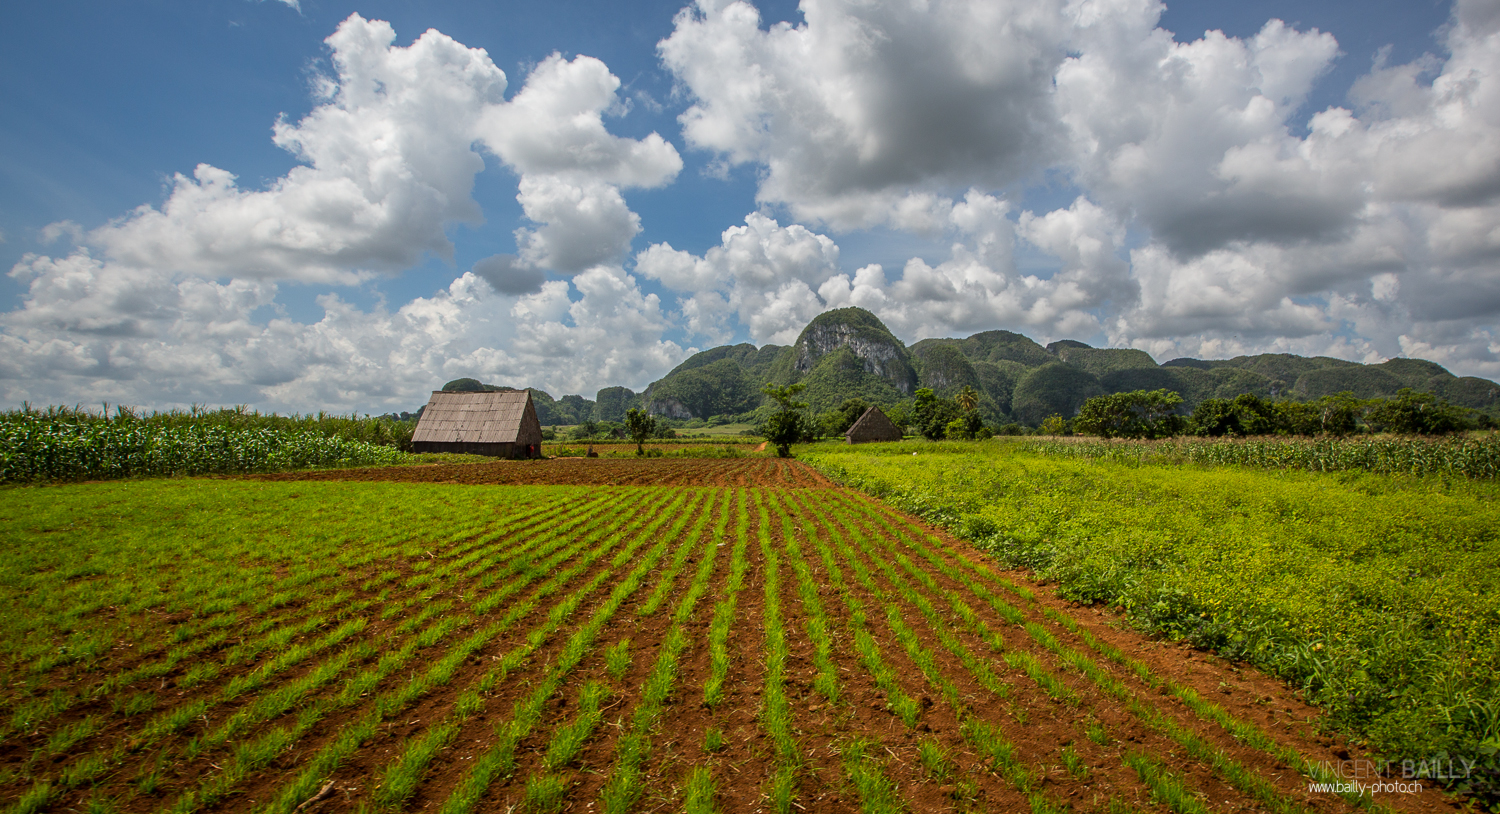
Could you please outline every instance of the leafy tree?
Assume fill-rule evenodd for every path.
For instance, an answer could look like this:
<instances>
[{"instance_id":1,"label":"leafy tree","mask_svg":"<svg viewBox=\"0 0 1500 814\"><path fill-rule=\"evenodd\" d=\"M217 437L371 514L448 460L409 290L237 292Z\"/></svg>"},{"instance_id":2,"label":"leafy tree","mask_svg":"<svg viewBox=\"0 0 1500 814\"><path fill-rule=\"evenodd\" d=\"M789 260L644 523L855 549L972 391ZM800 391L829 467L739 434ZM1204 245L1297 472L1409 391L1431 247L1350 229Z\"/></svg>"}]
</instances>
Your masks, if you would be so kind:
<instances>
[{"instance_id":1,"label":"leafy tree","mask_svg":"<svg viewBox=\"0 0 1500 814\"><path fill-rule=\"evenodd\" d=\"M569 434L571 438L575 440L595 437L599 432L600 425L596 421L589 420L583 422L572 429Z\"/></svg>"},{"instance_id":2,"label":"leafy tree","mask_svg":"<svg viewBox=\"0 0 1500 814\"><path fill-rule=\"evenodd\" d=\"M777 447L778 457L790 457L790 445L810 434L810 429L802 412L808 405L804 402L795 401L795 396L805 388L801 383L784 386L778 386L768 383L762 387L762 393L771 399L776 403L777 409L760 427L760 434Z\"/></svg>"},{"instance_id":3,"label":"leafy tree","mask_svg":"<svg viewBox=\"0 0 1500 814\"><path fill-rule=\"evenodd\" d=\"M1342 436L1355 432L1358 428L1358 418L1365 406L1365 402L1355 397L1353 393L1346 391L1335 395L1328 395L1310 402L1281 401L1273 405L1277 431L1297 435L1312 436L1323 434Z\"/></svg>"},{"instance_id":4,"label":"leafy tree","mask_svg":"<svg viewBox=\"0 0 1500 814\"><path fill-rule=\"evenodd\" d=\"M1243 435L1267 435L1276 433L1281 428L1273 403L1250 393L1241 393L1230 404L1235 412Z\"/></svg>"},{"instance_id":5,"label":"leafy tree","mask_svg":"<svg viewBox=\"0 0 1500 814\"><path fill-rule=\"evenodd\" d=\"M1188 422L1192 433L1202 436L1241 436L1275 434L1287 434L1311 436L1320 434L1345 435L1358 431L1358 418L1366 403L1347 391L1308 402L1282 401L1273 403L1250 393L1241 394L1232 400L1218 398L1206 399L1197 406Z\"/></svg>"},{"instance_id":6,"label":"leafy tree","mask_svg":"<svg viewBox=\"0 0 1500 814\"><path fill-rule=\"evenodd\" d=\"M966 385L956 394L954 401L961 414L949 422L945 427L945 433L948 438L960 440L969 440L981 437L990 437L991 433L986 433L982 419L977 409L980 402L980 394L971 387Z\"/></svg>"},{"instance_id":7,"label":"leafy tree","mask_svg":"<svg viewBox=\"0 0 1500 814\"><path fill-rule=\"evenodd\" d=\"M1285 428L1290 415L1286 410L1278 410L1274 404L1250 393L1242 393L1231 400L1219 398L1206 399L1197 406L1188 422L1192 433L1203 436L1243 436L1272 434Z\"/></svg>"},{"instance_id":8,"label":"leafy tree","mask_svg":"<svg viewBox=\"0 0 1500 814\"><path fill-rule=\"evenodd\" d=\"M674 439L678 437L675 430L663 420L658 419L654 430L651 437L658 439Z\"/></svg>"},{"instance_id":9,"label":"leafy tree","mask_svg":"<svg viewBox=\"0 0 1500 814\"><path fill-rule=\"evenodd\" d=\"M893 424L904 432L910 423L910 417L907 408L903 405L897 405L889 408L883 408L883 411Z\"/></svg>"},{"instance_id":10,"label":"leafy tree","mask_svg":"<svg viewBox=\"0 0 1500 814\"><path fill-rule=\"evenodd\" d=\"M960 410L954 401L937 397L931 388L919 388L915 394L915 402L910 419L922 435L930 440L939 440L945 437L948 425L960 416Z\"/></svg>"},{"instance_id":11,"label":"leafy tree","mask_svg":"<svg viewBox=\"0 0 1500 814\"><path fill-rule=\"evenodd\" d=\"M1193 434L1212 437L1244 435L1230 400L1219 398L1210 398L1200 402L1194 410L1189 420L1189 425Z\"/></svg>"},{"instance_id":12,"label":"leafy tree","mask_svg":"<svg viewBox=\"0 0 1500 814\"><path fill-rule=\"evenodd\" d=\"M1164 389L1152 391L1139 390L1090 398L1084 404L1073 423L1074 429L1085 434L1105 437L1144 438L1166 437L1180 433L1185 422L1176 412L1183 400L1178 393Z\"/></svg>"},{"instance_id":13,"label":"leafy tree","mask_svg":"<svg viewBox=\"0 0 1500 814\"><path fill-rule=\"evenodd\" d=\"M610 421L599 421L597 424L597 431L594 437L622 439L629 437L627 428L621 424Z\"/></svg>"},{"instance_id":14,"label":"leafy tree","mask_svg":"<svg viewBox=\"0 0 1500 814\"><path fill-rule=\"evenodd\" d=\"M1394 398L1376 401L1365 416L1367 423L1380 430L1401 434L1443 434L1463 429L1467 427L1463 408L1456 408L1431 393L1419 393L1410 388L1400 388Z\"/></svg>"},{"instance_id":15,"label":"leafy tree","mask_svg":"<svg viewBox=\"0 0 1500 814\"><path fill-rule=\"evenodd\" d=\"M657 432L657 422L655 417L638 408L631 408L626 414L625 420L628 434L637 444L637 455L644 455L643 442Z\"/></svg>"},{"instance_id":16,"label":"leafy tree","mask_svg":"<svg viewBox=\"0 0 1500 814\"><path fill-rule=\"evenodd\" d=\"M1318 410L1319 430L1324 433L1340 436L1356 432L1358 428L1358 418L1363 408L1363 401L1355 397L1352 392L1346 391L1322 397L1314 403Z\"/></svg>"},{"instance_id":17,"label":"leafy tree","mask_svg":"<svg viewBox=\"0 0 1500 814\"><path fill-rule=\"evenodd\" d=\"M1068 435L1070 431L1069 422L1060 415L1055 413L1042 421L1037 430L1038 435L1058 436Z\"/></svg>"},{"instance_id":18,"label":"leafy tree","mask_svg":"<svg viewBox=\"0 0 1500 814\"><path fill-rule=\"evenodd\" d=\"M819 418L817 428L822 436L829 437L843 435L858 419L871 406L861 398L846 399L842 405L835 409L824 412Z\"/></svg>"}]
</instances>

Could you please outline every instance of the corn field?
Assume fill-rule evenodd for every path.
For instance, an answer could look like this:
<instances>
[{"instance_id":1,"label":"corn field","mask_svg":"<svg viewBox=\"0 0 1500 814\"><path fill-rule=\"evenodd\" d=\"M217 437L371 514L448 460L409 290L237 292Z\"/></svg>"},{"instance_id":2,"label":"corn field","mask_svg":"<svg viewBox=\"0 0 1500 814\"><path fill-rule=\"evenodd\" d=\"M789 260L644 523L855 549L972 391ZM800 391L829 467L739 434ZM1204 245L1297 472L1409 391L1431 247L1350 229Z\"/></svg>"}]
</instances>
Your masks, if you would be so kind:
<instances>
[{"instance_id":1,"label":"corn field","mask_svg":"<svg viewBox=\"0 0 1500 814\"><path fill-rule=\"evenodd\" d=\"M1154 441L1048 441L1026 442L1036 452L1057 457L1092 459L1131 463L1191 463L1211 465L1237 465L1270 469L1293 469L1320 472L1361 470L1379 474L1439 475L1492 480L1500 476L1500 434L1481 437L1454 436L1437 440L1409 437L1333 439L1278 438L1238 439L1173 439Z\"/></svg>"},{"instance_id":2,"label":"corn field","mask_svg":"<svg viewBox=\"0 0 1500 814\"><path fill-rule=\"evenodd\" d=\"M398 449L404 439L408 445L412 426L387 420L318 416L297 417L265 416L244 409L161 413L141 416L121 407L112 415L55 407L44 410L25 409L0 414L0 483L26 483L154 476L253 473L313 467L377 465L401 462L405 455Z\"/></svg>"}]
</instances>

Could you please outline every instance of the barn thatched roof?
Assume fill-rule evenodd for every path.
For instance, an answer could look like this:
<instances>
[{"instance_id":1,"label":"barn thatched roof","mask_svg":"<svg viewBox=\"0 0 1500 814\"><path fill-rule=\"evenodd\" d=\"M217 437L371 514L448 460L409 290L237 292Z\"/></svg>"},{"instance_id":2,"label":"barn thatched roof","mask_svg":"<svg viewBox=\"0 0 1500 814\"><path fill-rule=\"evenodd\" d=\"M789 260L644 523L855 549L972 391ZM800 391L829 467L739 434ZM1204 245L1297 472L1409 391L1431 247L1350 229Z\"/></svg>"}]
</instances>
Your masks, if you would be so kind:
<instances>
[{"instance_id":1,"label":"barn thatched roof","mask_svg":"<svg viewBox=\"0 0 1500 814\"><path fill-rule=\"evenodd\" d=\"M869 407L846 433L846 440L850 443L873 441L900 441L903 433L878 407Z\"/></svg>"},{"instance_id":2,"label":"barn thatched roof","mask_svg":"<svg viewBox=\"0 0 1500 814\"><path fill-rule=\"evenodd\" d=\"M492 392L433 392L412 436L412 442L465 443L516 443L530 399L530 392L523 390Z\"/></svg>"}]
</instances>

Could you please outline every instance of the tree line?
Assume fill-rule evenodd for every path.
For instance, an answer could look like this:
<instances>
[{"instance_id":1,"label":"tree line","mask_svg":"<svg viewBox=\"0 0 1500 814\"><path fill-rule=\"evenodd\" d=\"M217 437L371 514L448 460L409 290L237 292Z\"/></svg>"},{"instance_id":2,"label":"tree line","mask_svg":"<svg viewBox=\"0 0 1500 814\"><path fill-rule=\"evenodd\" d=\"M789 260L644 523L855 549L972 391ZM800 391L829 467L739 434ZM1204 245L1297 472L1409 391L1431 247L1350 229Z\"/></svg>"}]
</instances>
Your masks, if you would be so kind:
<instances>
[{"instance_id":1,"label":"tree line","mask_svg":"<svg viewBox=\"0 0 1500 814\"><path fill-rule=\"evenodd\" d=\"M1474 429L1493 429L1496 423L1486 414L1453 405L1432 394L1403 388L1392 398L1358 399L1349 391L1309 401L1275 401L1244 393L1232 399L1212 398L1199 403L1190 414L1183 415L1181 395L1166 389L1124 392L1088 399L1071 422L1052 421L1053 434L1073 433L1108 438L1160 438L1184 435L1211 437L1284 436L1345 436L1363 433L1389 433L1405 435L1440 435Z\"/></svg>"},{"instance_id":2,"label":"tree line","mask_svg":"<svg viewBox=\"0 0 1500 814\"><path fill-rule=\"evenodd\" d=\"M1494 420L1483 413L1451 404L1433 394L1403 388L1392 398L1359 399L1347 392L1308 401L1271 400L1247 393L1231 399L1213 398L1201 402L1190 413L1184 410L1181 394L1165 389L1123 392L1089 398L1071 420L1054 414L1033 431L1012 423L997 428L985 425L978 410L979 393L966 386L951 398L938 397L930 387L916 390L911 406L901 405L883 410L894 424L930 440L967 440L988 438L998 434L1084 435L1108 438L1152 439L1188 435L1211 437L1286 436L1346 436L1364 433L1388 433L1404 435L1436 435L1496 427ZM795 400L803 385L777 386L768 383L761 390L777 407L758 430L784 456L789 454L789 444L843 435L871 405L859 398L849 399L836 408L811 417L806 411L807 403Z\"/></svg>"}]
</instances>

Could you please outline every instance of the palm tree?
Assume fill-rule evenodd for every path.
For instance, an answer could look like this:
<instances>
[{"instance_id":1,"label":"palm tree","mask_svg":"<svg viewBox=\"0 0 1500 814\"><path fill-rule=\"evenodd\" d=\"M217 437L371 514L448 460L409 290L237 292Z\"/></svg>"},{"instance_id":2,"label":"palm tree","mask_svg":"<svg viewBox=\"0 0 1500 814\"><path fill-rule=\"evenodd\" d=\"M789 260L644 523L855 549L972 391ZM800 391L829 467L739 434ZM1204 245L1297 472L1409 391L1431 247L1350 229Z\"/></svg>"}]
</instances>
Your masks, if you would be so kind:
<instances>
[{"instance_id":1,"label":"palm tree","mask_svg":"<svg viewBox=\"0 0 1500 814\"><path fill-rule=\"evenodd\" d=\"M960 408L966 412L970 412L976 409L978 401L978 394L972 387L966 384L954 398Z\"/></svg>"}]
</instances>

